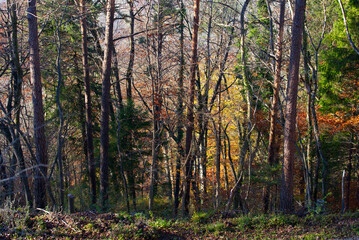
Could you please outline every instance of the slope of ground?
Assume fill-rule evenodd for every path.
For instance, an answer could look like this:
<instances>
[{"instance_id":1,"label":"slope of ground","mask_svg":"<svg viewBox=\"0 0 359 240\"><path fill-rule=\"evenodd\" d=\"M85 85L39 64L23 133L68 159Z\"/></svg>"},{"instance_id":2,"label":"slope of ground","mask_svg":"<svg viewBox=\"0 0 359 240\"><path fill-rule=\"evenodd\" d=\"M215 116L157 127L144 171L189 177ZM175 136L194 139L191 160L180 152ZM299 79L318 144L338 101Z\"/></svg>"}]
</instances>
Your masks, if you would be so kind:
<instances>
[{"instance_id":1,"label":"slope of ground","mask_svg":"<svg viewBox=\"0 0 359 240\"><path fill-rule=\"evenodd\" d=\"M0 214L0 239L359 239L359 212L342 215L315 215L311 214L301 218L294 216L279 215L239 216L224 219L217 215L206 213L195 213L191 219L171 219L155 218L150 214L138 213L131 215L124 213L113 213L99 214L92 212L84 212L72 214L65 214L50 212L42 210L41 214L33 215L24 210L9 210L1 209Z\"/></svg>"}]
</instances>

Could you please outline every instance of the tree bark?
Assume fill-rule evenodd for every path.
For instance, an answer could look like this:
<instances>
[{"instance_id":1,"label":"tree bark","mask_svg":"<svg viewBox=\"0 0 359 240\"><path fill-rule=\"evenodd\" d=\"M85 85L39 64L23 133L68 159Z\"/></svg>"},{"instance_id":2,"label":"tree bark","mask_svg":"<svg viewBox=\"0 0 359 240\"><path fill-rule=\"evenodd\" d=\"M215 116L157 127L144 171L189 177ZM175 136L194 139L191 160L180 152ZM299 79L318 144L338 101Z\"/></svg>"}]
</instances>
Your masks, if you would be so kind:
<instances>
[{"instance_id":1,"label":"tree bark","mask_svg":"<svg viewBox=\"0 0 359 240\"><path fill-rule=\"evenodd\" d=\"M308 33L304 28L303 35L303 60L305 75L305 79L304 79L306 87L307 93L307 127L308 125L307 142L306 153L304 157L303 168L304 166L304 175L306 184L305 197L305 205L308 209L312 204L312 175L313 171L311 153L311 148L313 137L312 115L311 110L311 106L313 101L312 96L312 82L309 73L310 54L308 50Z\"/></svg>"},{"instance_id":2,"label":"tree bark","mask_svg":"<svg viewBox=\"0 0 359 240\"><path fill-rule=\"evenodd\" d=\"M130 12L130 58L126 74L126 78L127 86L126 90L127 94L127 103L128 105L131 100L132 102L132 91L133 71L134 63L135 51L135 47L134 30L135 24L134 5L133 0L128 1L128 2L130 9L129 14Z\"/></svg>"},{"instance_id":3,"label":"tree bark","mask_svg":"<svg viewBox=\"0 0 359 240\"><path fill-rule=\"evenodd\" d=\"M36 165L34 176L34 188L35 208L43 208L47 206L46 193L46 182L48 165L47 150L47 146L45 132L45 126L42 93L42 88L40 66L39 44L38 37L37 17L36 6L36 0L29 0L28 3L27 15L29 26L30 69L30 78L33 85L32 95L33 103L34 118L33 122L34 126L34 134L36 153Z\"/></svg>"},{"instance_id":4,"label":"tree bark","mask_svg":"<svg viewBox=\"0 0 359 240\"><path fill-rule=\"evenodd\" d=\"M128 182L125 175L124 165L123 154L124 156L123 149L121 149L121 143L120 132L122 131L121 126L122 128L121 124L120 113L124 108L122 101L121 89L119 73L117 64L118 65L116 49L114 48L113 47L114 61L114 66L115 64L114 70L116 77L116 82L115 87L116 85L117 103L116 105L117 111L116 117L117 127L116 135L117 139L117 147L118 155L120 159L120 174L123 182L125 199L128 213L130 213L129 192ZM137 199L133 198L133 203L134 209L136 212L136 200ZM133 172L130 168L127 175L129 175ZM132 106L130 102L129 102L127 106L128 107ZM133 176L129 176L128 179L131 177L135 177ZM129 136L130 139L133 136ZM132 195L135 196L135 193Z\"/></svg>"},{"instance_id":5,"label":"tree bark","mask_svg":"<svg viewBox=\"0 0 359 240\"><path fill-rule=\"evenodd\" d=\"M101 204L102 209L105 210L107 209L108 195L109 166L109 126L110 104L110 91L111 85L110 81L111 71L113 44L113 24L114 20L115 0L108 0L106 7L106 20L105 41L104 54L102 74L102 86L101 109L101 134L100 139L101 143L100 154L100 182Z\"/></svg>"},{"instance_id":6,"label":"tree bark","mask_svg":"<svg viewBox=\"0 0 359 240\"><path fill-rule=\"evenodd\" d=\"M241 147L239 159L240 159L240 164L238 167L237 174L242 174L243 169L246 156L250 146L251 128L252 125L251 120L252 116L251 111L251 104L250 87L248 73L246 53L245 44L245 38L246 34L245 25L245 14L249 4L251 0L246 0L243 4L241 11L240 22L240 33L241 37L240 42L241 67L243 82L245 89L246 95L247 113L245 121L245 125L243 128L243 134L240 136L243 143L242 147ZM237 208L239 204L243 212L246 211L243 204L240 194L239 190L241 185L240 184L236 190L234 200L234 208ZM238 178L239 180L239 175Z\"/></svg>"},{"instance_id":7,"label":"tree bark","mask_svg":"<svg viewBox=\"0 0 359 240\"><path fill-rule=\"evenodd\" d=\"M189 98L187 110L187 124L186 135L185 150L185 154L188 160L185 165L185 182L183 199L182 206L182 210L184 215L189 215L190 186L192 175L192 168L194 160L191 156L191 151L192 138L194 127L194 109L195 81L197 65L197 44L198 40L199 18L199 14L200 0L195 0L193 8L194 12L193 22L194 22L193 26L192 45L192 53L190 71L190 76L189 93L188 91Z\"/></svg>"},{"instance_id":8,"label":"tree bark","mask_svg":"<svg viewBox=\"0 0 359 240\"><path fill-rule=\"evenodd\" d=\"M153 84L153 110L152 108L153 116L153 128L152 151L152 157L150 177L149 203L149 210L152 210L154 198L157 192L158 164L158 159L160 151L160 146L161 124L162 98L162 56L163 34L163 2L159 0L158 4L158 8L157 31L157 74L155 78Z\"/></svg>"},{"instance_id":9,"label":"tree bark","mask_svg":"<svg viewBox=\"0 0 359 240\"><path fill-rule=\"evenodd\" d=\"M215 164L216 170L216 174L215 197L215 208L218 209L220 205L220 179L221 167L220 169L221 163L221 153L222 149L221 142L222 144L221 130L221 104L221 85L220 83L219 92L220 90L218 101L218 127L218 131L216 134L216 140L217 138L216 145L216 159ZM215 130L215 125L214 128Z\"/></svg>"},{"instance_id":10,"label":"tree bark","mask_svg":"<svg viewBox=\"0 0 359 240\"><path fill-rule=\"evenodd\" d=\"M285 116L284 143L284 153L283 172L280 196L280 210L285 213L290 213L294 211L293 200L293 186L294 162L296 147L295 148L296 136L296 119L297 113L296 109L298 89L298 84L300 57L301 46L306 0L296 0L294 17L292 25L292 30L291 51L289 69L287 92L287 100Z\"/></svg>"},{"instance_id":11,"label":"tree bark","mask_svg":"<svg viewBox=\"0 0 359 240\"><path fill-rule=\"evenodd\" d=\"M180 182L181 174L181 161L184 157L184 151L182 143L184 133L183 130L183 114L184 108L183 104L184 94L184 86L183 88L184 76L185 65L184 56L184 20L185 8L182 0L180 2L180 27L179 25L180 33L180 40L179 38L180 46L180 52L179 63L180 65L178 82L177 111L177 124L176 128L177 132L177 137L176 141L177 145L176 166L175 179L174 202L174 215L177 216L179 203Z\"/></svg>"},{"instance_id":12,"label":"tree bark","mask_svg":"<svg viewBox=\"0 0 359 240\"><path fill-rule=\"evenodd\" d=\"M88 54L87 31L87 24L86 17L87 11L86 4L86 0L81 0L80 6L81 8L81 16L82 14L81 23L82 50L83 75L84 79L85 95L85 101L86 123L86 141L88 161L89 180L90 184L91 196L91 203L96 204L97 193L96 190L96 173L94 155L93 135L92 124L92 112L91 95L90 76L89 71Z\"/></svg>"},{"instance_id":13,"label":"tree bark","mask_svg":"<svg viewBox=\"0 0 359 240\"><path fill-rule=\"evenodd\" d=\"M211 55L211 38L213 22L213 0L207 1L209 10L209 15L207 33L207 37L206 42L207 48L205 72L206 80L204 86L204 94L201 93L201 89L200 82L197 83L198 87L198 115L199 137L198 143L199 145L199 150L200 166L201 170L200 175L201 192L202 196L201 203L203 204L207 196L207 181L208 183L207 174L207 165L208 161L207 154L208 132L208 128L209 122L208 116L210 112L208 105L209 95L210 83L212 76ZM218 92L214 92L214 96L216 96Z\"/></svg>"},{"instance_id":14,"label":"tree bark","mask_svg":"<svg viewBox=\"0 0 359 240\"><path fill-rule=\"evenodd\" d=\"M274 79L273 92L272 107L270 115L270 127L269 136L268 153L267 161L270 166L272 166L279 161L277 159L279 151L279 142L280 126L278 123L279 99L279 94L281 78L282 59L283 39L284 26L285 8L286 0L280 0L280 12L279 27L277 45L277 49L275 63L275 74ZM266 185L264 192L264 200L263 198L264 206L264 212L267 213L269 208L270 185Z\"/></svg>"},{"instance_id":15,"label":"tree bark","mask_svg":"<svg viewBox=\"0 0 359 240\"><path fill-rule=\"evenodd\" d=\"M56 103L58 108L59 116L59 122L58 139L57 137L58 143L58 147L57 151L56 160L58 164L59 172L59 179L60 199L60 207L64 207L65 203L64 188L63 163L62 151L64 139L62 135L63 135L63 129L64 121L62 105L61 106L60 98L61 86L63 85L62 81L61 62L61 58L62 42L61 40L59 27L61 26L62 22L62 20L58 23L56 31L57 38L58 40L57 45L58 51L56 60L56 64L58 77L58 82L56 92Z\"/></svg>"}]
</instances>

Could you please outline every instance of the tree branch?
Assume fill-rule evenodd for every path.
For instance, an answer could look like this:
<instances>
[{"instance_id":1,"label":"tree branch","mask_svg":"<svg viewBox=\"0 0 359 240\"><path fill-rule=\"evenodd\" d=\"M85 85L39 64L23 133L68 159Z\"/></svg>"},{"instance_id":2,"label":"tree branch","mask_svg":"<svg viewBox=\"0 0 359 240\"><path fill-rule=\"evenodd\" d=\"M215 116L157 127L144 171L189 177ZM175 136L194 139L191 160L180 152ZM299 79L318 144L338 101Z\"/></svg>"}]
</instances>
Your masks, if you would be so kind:
<instances>
[{"instance_id":1,"label":"tree branch","mask_svg":"<svg viewBox=\"0 0 359 240\"><path fill-rule=\"evenodd\" d=\"M356 47L351 38L351 35L350 35L346 19L345 13L342 2L340 1L342 0L338 0L339 4L340 5L343 17L343 19L346 31L347 37L351 46L355 51L359 56L359 49Z\"/></svg>"}]
</instances>

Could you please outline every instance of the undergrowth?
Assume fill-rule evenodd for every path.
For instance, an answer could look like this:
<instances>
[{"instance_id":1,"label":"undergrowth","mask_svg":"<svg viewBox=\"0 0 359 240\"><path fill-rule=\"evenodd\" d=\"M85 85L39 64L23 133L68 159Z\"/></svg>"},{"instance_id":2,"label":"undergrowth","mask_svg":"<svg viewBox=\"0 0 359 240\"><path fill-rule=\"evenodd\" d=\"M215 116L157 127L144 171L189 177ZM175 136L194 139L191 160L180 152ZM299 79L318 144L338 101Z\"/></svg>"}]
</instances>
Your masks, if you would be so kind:
<instances>
[{"instance_id":1,"label":"undergrowth","mask_svg":"<svg viewBox=\"0 0 359 240\"><path fill-rule=\"evenodd\" d=\"M323 239L359 237L359 212L355 212L343 214L309 214L304 217L298 217L294 215L284 215L280 214L272 215L238 215L231 218L224 218L217 212L212 211L195 213L189 218L174 218L167 215L167 217L157 209L152 212L135 212L130 214L126 212L108 213L80 212L82 213L68 214L58 213L44 210L36 215L31 215L28 208L16 209L11 201L7 201L0 210L0 239L35 239L40 237L44 239L50 238L71 239L169 239L212 239L217 238L234 239Z\"/></svg>"}]
</instances>

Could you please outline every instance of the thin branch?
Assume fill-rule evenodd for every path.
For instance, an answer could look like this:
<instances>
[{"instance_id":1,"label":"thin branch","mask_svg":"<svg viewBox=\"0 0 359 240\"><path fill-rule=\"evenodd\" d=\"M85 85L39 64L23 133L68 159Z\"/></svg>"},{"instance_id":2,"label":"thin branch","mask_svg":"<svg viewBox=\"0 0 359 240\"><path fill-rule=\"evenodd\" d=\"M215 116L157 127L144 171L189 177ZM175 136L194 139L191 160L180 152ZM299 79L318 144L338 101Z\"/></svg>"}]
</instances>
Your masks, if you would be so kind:
<instances>
[{"instance_id":1,"label":"thin branch","mask_svg":"<svg viewBox=\"0 0 359 240\"><path fill-rule=\"evenodd\" d=\"M123 36L116 38L113 40L114 42L120 40L128 38L132 36L134 36L147 32L157 31L157 27L155 28L153 28L148 30L148 29L137 32L133 34ZM168 27L176 26L179 24L175 23L177 24L172 24L165 26Z\"/></svg>"},{"instance_id":2,"label":"thin branch","mask_svg":"<svg viewBox=\"0 0 359 240\"><path fill-rule=\"evenodd\" d=\"M355 51L359 56L359 50L355 45L352 40L351 35L350 35L347 23L345 13L342 2L340 1L342 0L338 0L339 4L340 5L343 17L343 19L346 31L347 37L349 41L351 46Z\"/></svg>"}]
</instances>

